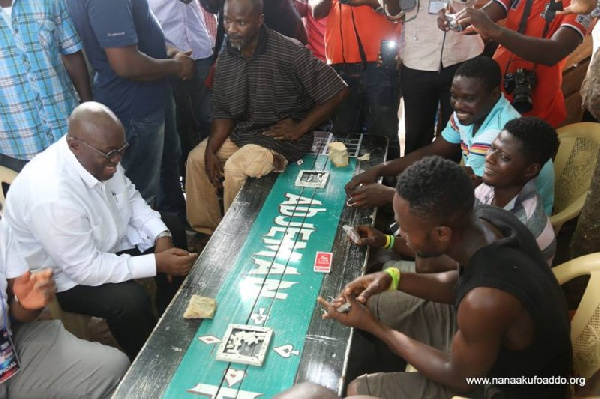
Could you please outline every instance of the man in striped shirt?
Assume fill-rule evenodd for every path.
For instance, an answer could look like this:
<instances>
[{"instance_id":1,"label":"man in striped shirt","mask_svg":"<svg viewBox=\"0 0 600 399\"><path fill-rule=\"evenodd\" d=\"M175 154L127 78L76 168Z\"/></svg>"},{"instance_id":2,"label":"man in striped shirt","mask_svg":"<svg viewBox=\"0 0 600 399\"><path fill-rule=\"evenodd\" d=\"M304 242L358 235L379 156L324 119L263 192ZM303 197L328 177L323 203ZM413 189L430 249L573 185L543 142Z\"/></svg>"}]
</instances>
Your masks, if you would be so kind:
<instances>
[{"instance_id":1,"label":"man in striped shirt","mask_svg":"<svg viewBox=\"0 0 600 399\"><path fill-rule=\"evenodd\" d=\"M224 24L228 39L225 47L217 60L213 93L213 118L210 137L194 149L189 155L186 173L187 213L189 224L200 233L211 234L222 218L217 196L217 189L224 187L223 200L226 211L247 177L261 177L273 171L282 171L287 164L298 160L312 148L313 129L329 115L348 93L345 83L332 69L313 56L308 49L296 41L265 27L261 0L226 0L224 10Z\"/></svg>"},{"instance_id":2,"label":"man in striped shirt","mask_svg":"<svg viewBox=\"0 0 600 399\"><path fill-rule=\"evenodd\" d=\"M529 229L534 236L547 262L551 265L556 249L555 234L549 219L544 210L543 204L537 191L533 179L538 176L543 165L555 155L558 148L559 142L556 130L547 122L541 119L533 117L522 117L508 122L500 133L487 150L483 181L475 190L475 205L484 204L497 206L505 209L516 215L519 220Z\"/></svg>"},{"instance_id":3,"label":"man in striped shirt","mask_svg":"<svg viewBox=\"0 0 600 399\"><path fill-rule=\"evenodd\" d=\"M80 101L91 101L92 95L90 81L82 51L82 43L76 32L63 0L0 0L0 165L19 171L28 161L67 133L67 118Z\"/></svg>"}]
</instances>

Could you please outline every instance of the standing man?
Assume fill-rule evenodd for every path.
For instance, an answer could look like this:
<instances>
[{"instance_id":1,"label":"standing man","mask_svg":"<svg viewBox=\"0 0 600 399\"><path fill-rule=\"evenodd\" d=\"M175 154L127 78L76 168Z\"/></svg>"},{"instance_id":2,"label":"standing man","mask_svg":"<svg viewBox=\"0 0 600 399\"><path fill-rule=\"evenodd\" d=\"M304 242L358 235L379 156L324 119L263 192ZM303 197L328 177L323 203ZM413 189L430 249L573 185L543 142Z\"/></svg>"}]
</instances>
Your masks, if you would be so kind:
<instances>
[{"instance_id":1,"label":"standing man","mask_svg":"<svg viewBox=\"0 0 600 399\"><path fill-rule=\"evenodd\" d=\"M213 51L215 41L211 35L202 10L198 2L194 1L149 0L150 7L160 23L164 32L169 55L173 55L179 52L192 51L191 56L194 60L195 68L195 74L191 81L183 80L175 77L171 79L176 106L177 128L181 140L182 152L180 166L184 168L189 152L198 144L209 135L211 119L211 90L204 84L211 68Z\"/></svg>"},{"instance_id":2,"label":"standing man","mask_svg":"<svg viewBox=\"0 0 600 399\"><path fill-rule=\"evenodd\" d=\"M157 20L150 10L147 0L67 0L68 7L78 32L82 38L87 56L95 72L94 81L94 99L108 106L124 125L130 147L122 162L127 175L149 204L154 205L158 191L164 147L167 159L171 160L171 168L177 168L180 154L176 132L165 128L166 108L173 105L167 77L177 76L183 79L192 79L194 63L187 53L176 53L171 59L167 57L164 34ZM177 189L178 171L162 170L162 174L176 180L169 185Z\"/></svg>"},{"instance_id":3,"label":"standing man","mask_svg":"<svg viewBox=\"0 0 600 399\"><path fill-rule=\"evenodd\" d=\"M0 165L19 171L28 161L67 133L67 118L80 101L87 101L92 99L89 77L82 51L82 45L63 0L0 0Z\"/></svg>"},{"instance_id":4,"label":"standing man","mask_svg":"<svg viewBox=\"0 0 600 399\"><path fill-rule=\"evenodd\" d=\"M114 337L130 359L134 358L150 334L156 322L149 295L134 279L163 275L161 279L157 278L157 303L165 292L173 292L164 275L186 276L198 256L174 247L170 232L158 213L149 207L124 173L120 161L128 147L123 126L107 107L95 102L87 102L76 108L69 119L69 133L31 161L15 179L7 196L4 216L9 231L19 243L25 262L35 268L52 268L56 277L57 297L62 309L71 312L105 318Z\"/></svg>"},{"instance_id":5,"label":"standing man","mask_svg":"<svg viewBox=\"0 0 600 399\"><path fill-rule=\"evenodd\" d=\"M559 3L552 0L491 0L483 9L467 8L459 12L456 16L457 23L468 27L465 33L474 32L479 33L482 38L500 43L493 57L500 65L503 81L502 88L508 99L523 116L535 116L547 121L556 129L566 117L566 108L563 94L561 90L562 72L566 57L576 49L588 32L593 18L588 15L559 15L555 13L559 4L569 7L570 0ZM449 23L442 9L437 24L444 30L449 30ZM505 27L498 26L496 22L506 19Z\"/></svg>"},{"instance_id":6,"label":"standing man","mask_svg":"<svg viewBox=\"0 0 600 399\"><path fill-rule=\"evenodd\" d=\"M187 162L186 185L188 222L198 232L211 235L222 218L216 189L224 187L223 199L225 211L228 209L247 177L261 177L273 171L282 171L289 162L297 161L312 148L313 129L331 114L347 93L346 85L332 69L314 57L308 49L296 41L267 28L263 23L262 0L226 0L224 11L225 28L228 38L225 49L221 52L217 61L213 97L213 119L210 136L191 152Z\"/></svg>"},{"instance_id":7,"label":"standing man","mask_svg":"<svg viewBox=\"0 0 600 399\"><path fill-rule=\"evenodd\" d=\"M379 65L378 58L383 40L393 41L397 45L399 26L388 20L377 0L352 0L348 1L330 0L309 0L315 19L327 17L327 24L325 39L327 61L340 75L348 85L350 92L348 96L336 111L333 117L334 132L342 135L361 132L366 123L366 133L389 137L388 159L398 158L400 154L398 131L398 113L400 94L398 82L398 73L395 67Z\"/></svg>"}]
</instances>

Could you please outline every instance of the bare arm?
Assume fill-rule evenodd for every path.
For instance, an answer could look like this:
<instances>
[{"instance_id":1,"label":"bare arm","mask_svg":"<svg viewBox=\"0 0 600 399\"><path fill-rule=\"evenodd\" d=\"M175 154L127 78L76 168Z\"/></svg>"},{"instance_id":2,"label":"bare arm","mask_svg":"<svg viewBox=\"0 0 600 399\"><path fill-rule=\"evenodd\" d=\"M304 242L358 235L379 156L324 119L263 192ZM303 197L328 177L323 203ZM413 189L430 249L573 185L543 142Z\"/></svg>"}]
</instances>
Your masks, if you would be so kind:
<instances>
[{"instance_id":1,"label":"bare arm","mask_svg":"<svg viewBox=\"0 0 600 399\"><path fill-rule=\"evenodd\" d=\"M270 127L269 131L263 133L267 136L282 140L297 140L304 135L314 129L317 125L325 120L334 110L341 101L348 95L349 91L347 87L345 87L324 103L314 105L304 119L297 123L290 119L285 119L277 123Z\"/></svg>"},{"instance_id":2,"label":"bare arm","mask_svg":"<svg viewBox=\"0 0 600 399\"><path fill-rule=\"evenodd\" d=\"M582 41L581 35L573 29L566 27L561 27L548 39L527 36L498 25L494 22L498 16L498 8L503 9L499 4L488 5L482 11L471 8L461 11L457 16L457 22L461 24L473 25L468 30L478 32L483 38L494 40L518 56L528 61L542 64L547 66L551 66L557 63L573 52Z\"/></svg>"},{"instance_id":3,"label":"bare arm","mask_svg":"<svg viewBox=\"0 0 600 399\"><path fill-rule=\"evenodd\" d=\"M217 188L222 187L222 180L224 176L223 167L217 156L217 153L234 128L235 124L232 119L213 119L211 126L211 130L204 156L205 168L208 177L212 184Z\"/></svg>"},{"instance_id":4,"label":"bare arm","mask_svg":"<svg viewBox=\"0 0 600 399\"><path fill-rule=\"evenodd\" d=\"M379 177L388 176L396 176L404 171L409 165L427 156L438 155L442 157L450 159L456 156L460 153L460 145L448 142L442 136L438 136L432 144L430 144L401 158L395 159L375 166L358 175L354 176L345 186L346 192L349 196L355 191L360 184L371 184L376 183ZM394 190L387 190L390 203Z\"/></svg>"},{"instance_id":5,"label":"bare arm","mask_svg":"<svg viewBox=\"0 0 600 399\"><path fill-rule=\"evenodd\" d=\"M465 297L459 307L457 317L458 330L453 338L449 354L410 338L401 332L391 329L377 320L369 310L351 297L345 297L352 305L349 314L340 313L334 310L341 303L327 304L322 300L319 301L328 308L325 318L333 318L344 324L364 330L371 333L387 344L392 351L403 358L431 380L460 392L469 392L474 387L467 384L466 377L484 377L494 364L503 341L504 334L522 311L522 306L516 298L504 292L489 288L476 288Z\"/></svg>"},{"instance_id":6,"label":"bare arm","mask_svg":"<svg viewBox=\"0 0 600 399\"><path fill-rule=\"evenodd\" d=\"M190 57L181 53L176 54L173 59L155 59L146 55L138 50L137 45L131 45L133 46L105 48L106 54L111 67L119 77L140 81L152 81L174 75L187 79L192 77L194 63Z\"/></svg>"},{"instance_id":7,"label":"bare arm","mask_svg":"<svg viewBox=\"0 0 600 399\"><path fill-rule=\"evenodd\" d=\"M92 92L89 74L88 72L86 63L82 51L79 51L71 54L61 54L62 61L77 92L81 101L81 102L92 101Z\"/></svg>"}]
</instances>

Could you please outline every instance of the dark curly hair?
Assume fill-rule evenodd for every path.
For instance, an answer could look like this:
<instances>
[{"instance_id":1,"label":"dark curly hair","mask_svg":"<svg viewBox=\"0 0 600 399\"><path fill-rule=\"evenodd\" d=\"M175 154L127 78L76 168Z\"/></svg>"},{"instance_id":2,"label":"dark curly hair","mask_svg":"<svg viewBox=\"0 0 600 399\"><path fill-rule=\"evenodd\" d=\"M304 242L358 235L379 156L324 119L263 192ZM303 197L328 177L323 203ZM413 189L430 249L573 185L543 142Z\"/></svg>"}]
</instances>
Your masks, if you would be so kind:
<instances>
[{"instance_id":1,"label":"dark curly hair","mask_svg":"<svg viewBox=\"0 0 600 399\"><path fill-rule=\"evenodd\" d=\"M547 122L539 118L526 116L511 120L504 125L504 130L520 140L523 153L531 161L539 164L543 166L547 161L554 157L558 149L559 143L558 135L555 129Z\"/></svg>"},{"instance_id":2,"label":"dark curly hair","mask_svg":"<svg viewBox=\"0 0 600 399\"><path fill-rule=\"evenodd\" d=\"M484 83L488 92L490 92L495 88L501 86L501 69L497 62L491 58L486 56L478 56L464 62L456 71L454 77L461 76L472 78L478 78Z\"/></svg>"},{"instance_id":3,"label":"dark curly hair","mask_svg":"<svg viewBox=\"0 0 600 399\"><path fill-rule=\"evenodd\" d=\"M410 210L426 219L431 220L438 224L451 224L452 219L456 221L467 218L473 210L474 204L474 194L471 181L465 170L454 162L438 156L430 156L416 162L410 166L399 176L396 189L398 194L410 204Z\"/></svg>"}]
</instances>

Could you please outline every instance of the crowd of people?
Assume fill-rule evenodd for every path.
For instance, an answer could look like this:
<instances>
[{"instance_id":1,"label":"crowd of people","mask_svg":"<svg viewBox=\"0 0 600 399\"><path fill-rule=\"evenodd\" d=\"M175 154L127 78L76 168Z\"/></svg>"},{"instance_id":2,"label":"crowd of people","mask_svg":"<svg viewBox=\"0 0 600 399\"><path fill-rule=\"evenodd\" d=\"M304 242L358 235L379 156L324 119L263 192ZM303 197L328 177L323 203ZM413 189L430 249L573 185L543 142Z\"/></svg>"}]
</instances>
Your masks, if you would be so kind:
<instances>
[{"instance_id":1,"label":"crowd of people","mask_svg":"<svg viewBox=\"0 0 600 399\"><path fill-rule=\"evenodd\" d=\"M364 374L347 385L348 396L391 398L448 398L460 394L484 398L565 398L568 385L471 384L470 378L569 377L572 363L568 312L563 294L551 270L557 242L550 221L554 192L553 158L560 144L556 130L568 116L561 88L563 63L593 28L595 0L528 0L492 0L485 4L451 0L0 0L0 165L20 173L8 190L0 221L0 278L1 330L0 398L109 398L192 267L246 179L281 171L311 151L315 128L328 129L338 136L356 132L388 138L387 161L353 177L345 186L349 207L387 206L393 209L396 230L389 235L370 226L357 226L358 244L390 249L397 259L349 284L333 301L319 300L329 318L372 334L386 356L400 357L420 371ZM121 350L76 338L57 321L37 321L40 311L55 299L64 311L104 318ZM585 120L598 121L600 57L594 55L582 93ZM337 397L319 386L299 385L280 397ZM157 287L155 302L135 279L153 277ZM404 104L404 146L400 144L398 110ZM335 310L347 302L352 306L347 313Z\"/></svg>"}]
</instances>

